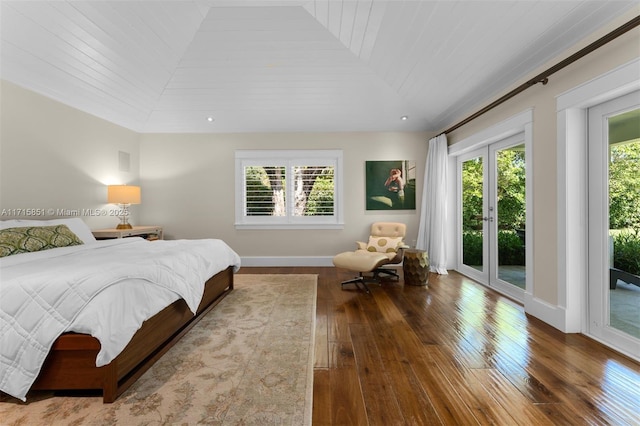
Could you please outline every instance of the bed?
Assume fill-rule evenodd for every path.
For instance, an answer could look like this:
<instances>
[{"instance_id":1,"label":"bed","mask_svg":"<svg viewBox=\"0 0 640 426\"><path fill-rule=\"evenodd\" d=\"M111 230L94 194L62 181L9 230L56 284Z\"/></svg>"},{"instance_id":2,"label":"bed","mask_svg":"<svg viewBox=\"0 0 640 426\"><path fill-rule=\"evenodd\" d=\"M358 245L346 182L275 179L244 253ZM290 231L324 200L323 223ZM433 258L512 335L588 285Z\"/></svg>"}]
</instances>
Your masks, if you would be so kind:
<instances>
[{"instance_id":1,"label":"bed","mask_svg":"<svg viewBox=\"0 0 640 426\"><path fill-rule=\"evenodd\" d=\"M82 242L60 247L0 257L0 391L25 401L28 390L100 390L105 403L112 402L128 388L199 320L233 289L233 275L240 267L240 257L221 240L210 239L202 240L147 241L140 238L96 241L82 220L77 218L45 222L5 221L0 224L0 236L13 232L18 228L62 228L63 241L68 230ZM0 254L5 248L0 238Z\"/></svg>"}]
</instances>

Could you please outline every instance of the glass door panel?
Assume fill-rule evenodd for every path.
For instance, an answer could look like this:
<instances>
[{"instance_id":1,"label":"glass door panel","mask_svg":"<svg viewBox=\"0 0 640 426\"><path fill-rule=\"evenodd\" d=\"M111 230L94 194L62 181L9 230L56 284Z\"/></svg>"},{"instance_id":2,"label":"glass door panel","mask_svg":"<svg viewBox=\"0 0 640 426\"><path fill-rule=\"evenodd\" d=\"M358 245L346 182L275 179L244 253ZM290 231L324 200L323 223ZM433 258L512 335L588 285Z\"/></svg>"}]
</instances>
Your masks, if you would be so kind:
<instances>
[{"instance_id":1,"label":"glass door panel","mask_svg":"<svg viewBox=\"0 0 640 426\"><path fill-rule=\"evenodd\" d=\"M640 92L636 92L590 108L589 113L589 182L589 230L588 295L589 299L588 332L603 342L624 352L635 354L640 353Z\"/></svg>"},{"instance_id":2,"label":"glass door panel","mask_svg":"<svg viewBox=\"0 0 640 426\"><path fill-rule=\"evenodd\" d=\"M460 156L458 160L459 194L459 261L458 271L519 301L523 301L526 284L525 257L526 200L525 183L526 167L524 135L521 133Z\"/></svg>"},{"instance_id":3,"label":"glass door panel","mask_svg":"<svg viewBox=\"0 0 640 426\"><path fill-rule=\"evenodd\" d=\"M636 338L640 338L640 108L608 118L609 153L608 184L609 216L609 266L609 325Z\"/></svg>"},{"instance_id":4,"label":"glass door panel","mask_svg":"<svg viewBox=\"0 0 640 426\"><path fill-rule=\"evenodd\" d=\"M479 156L462 162L462 256L463 264L480 272L484 272L484 250L485 244L484 233L484 217L483 213L484 209L484 156Z\"/></svg>"},{"instance_id":5,"label":"glass door panel","mask_svg":"<svg viewBox=\"0 0 640 426\"><path fill-rule=\"evenodd\" d=\"M524 290L526 281L525 266L525 226L526 222L525 163L525 144L514 146L496 151L496 164L497 170L496 189L497 259L497 278L503 281L516 286Z\"/></svg>"}]
</instances>

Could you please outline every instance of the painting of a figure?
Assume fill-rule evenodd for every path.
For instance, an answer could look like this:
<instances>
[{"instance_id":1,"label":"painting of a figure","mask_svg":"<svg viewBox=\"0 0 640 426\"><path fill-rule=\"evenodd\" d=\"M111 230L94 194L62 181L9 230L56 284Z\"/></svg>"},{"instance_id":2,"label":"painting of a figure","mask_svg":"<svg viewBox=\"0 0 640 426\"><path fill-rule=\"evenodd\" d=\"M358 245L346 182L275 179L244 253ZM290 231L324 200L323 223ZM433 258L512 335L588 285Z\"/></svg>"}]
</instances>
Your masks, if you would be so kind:
<instances>
[{"instance_id":1,"label":"painting of a figure","mask_svg":"<svg viewBox=\"0 0 640 426\"><path fill-rule=\"evenodd\" d=\"M415 210L416 206L416 178L415 161L399 160L397 161L366 161L366 210Z\"/></svg>"}]
</instances>

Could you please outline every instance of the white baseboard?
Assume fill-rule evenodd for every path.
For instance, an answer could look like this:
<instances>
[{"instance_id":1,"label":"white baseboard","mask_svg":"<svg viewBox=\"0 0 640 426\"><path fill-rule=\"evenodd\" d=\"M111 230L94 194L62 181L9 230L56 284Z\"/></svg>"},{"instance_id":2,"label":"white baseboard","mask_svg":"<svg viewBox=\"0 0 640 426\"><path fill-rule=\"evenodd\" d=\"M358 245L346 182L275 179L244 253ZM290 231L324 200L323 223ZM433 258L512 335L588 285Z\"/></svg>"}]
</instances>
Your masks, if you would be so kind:
<instances>
[{"instance_id":1,"label":"white baseboard","mask_svg":"<svg viewBox=\"0 0 640 426\"><path fill-rule=\"evenodd\" d=\"M563 307L550 304L540 299L533 296L532 294L525 292L524 303L526 313L533 316L565 333L577 333L582 331L578 330L568 329L567 320L567 312Z\"/></svg>"},{"instance_id":2,"label":"white baseboard","mask_svg":"<svg viewBox=\"0 0 640 426\"><path fill-rule=\"evenodd\" d=\"M241 258L241 266L250 267L332 267L334 266L332 262L333 256L318 257L302 256L270 257L258 257L246 256Z\"/></svg>"}]
</instances>

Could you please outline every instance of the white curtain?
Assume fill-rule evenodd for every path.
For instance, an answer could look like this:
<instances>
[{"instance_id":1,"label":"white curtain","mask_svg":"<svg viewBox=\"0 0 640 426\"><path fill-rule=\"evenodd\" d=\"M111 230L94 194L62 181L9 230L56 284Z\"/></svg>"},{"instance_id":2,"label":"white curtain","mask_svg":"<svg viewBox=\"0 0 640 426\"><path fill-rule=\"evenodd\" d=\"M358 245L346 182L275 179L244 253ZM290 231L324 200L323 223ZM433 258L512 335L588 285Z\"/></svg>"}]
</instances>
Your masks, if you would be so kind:
<instances>
[{"instance_id":1,"label":"white curtain","mask_svg":"<svg viewBox=\"0 0 640 426\"><path fill-rule=\"evenodd\" d=\"M427 251L430 262L430 270L439 274L447 274L446 244L447 198L447 175L448 151L446 134L442 134L430 140L426 160L420 221L417 242L417 248Z\"/></svg>"}]
</instances>

